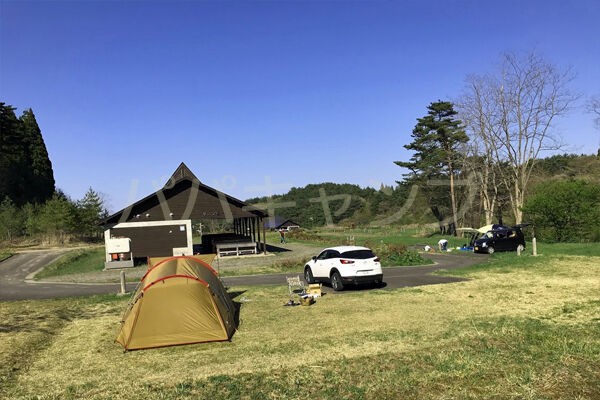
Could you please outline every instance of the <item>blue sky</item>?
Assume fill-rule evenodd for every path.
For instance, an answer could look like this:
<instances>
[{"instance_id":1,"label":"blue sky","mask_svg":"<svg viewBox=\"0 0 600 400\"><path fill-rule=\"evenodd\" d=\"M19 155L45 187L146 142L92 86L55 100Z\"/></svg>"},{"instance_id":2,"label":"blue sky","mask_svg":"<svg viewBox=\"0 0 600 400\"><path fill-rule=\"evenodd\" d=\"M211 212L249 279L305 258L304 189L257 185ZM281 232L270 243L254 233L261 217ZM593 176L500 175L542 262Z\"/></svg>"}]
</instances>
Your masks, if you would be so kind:
<instances>
[{"instance_id":1,"label":"blue sky","mask_svg":"<svg viewBox=\"0 0 600 400\"><path fill-rule=\"evenodd\" d=\"M571 67L577 75L571 87L585 96L600 95L600 3L594 0L548 1L313 1L245 2L158 1L100 2L88 1L0 1L0 101L16 106L18 114L30 106L36 115L52 161L57 186L73 198L80 199L89 187L104 194L113 212L161 187L182 160L203 182L241 199L286 192L290 187L323 182L351 183L378 188L381 183L392 185L404 172L392 162L409 159L411 155L404 149L417 118L422 117L431 101L455 99L461 94L467 75L493 72L503 51L527 52L534 50L558 67ZM600 144L591 116L580 109L558 123L557 130L571 146L569 152L595 154Z\"/></svg>"}]
</instances>

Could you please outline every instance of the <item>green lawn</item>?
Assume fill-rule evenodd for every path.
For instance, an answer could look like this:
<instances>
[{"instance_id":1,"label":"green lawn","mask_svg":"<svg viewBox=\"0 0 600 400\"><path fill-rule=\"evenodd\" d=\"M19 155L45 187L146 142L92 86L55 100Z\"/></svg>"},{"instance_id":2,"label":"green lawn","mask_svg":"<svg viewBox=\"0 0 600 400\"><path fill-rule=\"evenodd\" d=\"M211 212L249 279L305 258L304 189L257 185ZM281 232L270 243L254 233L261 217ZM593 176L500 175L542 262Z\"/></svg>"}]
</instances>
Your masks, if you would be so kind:
<instances>
[{"instance_id":1,"label":"green lawn","mask_svg":"<svg viewBox=\"0 0 600 400\"><path fill-rule=\"evenodd\" d=\"M13 253L7 250L0 250L0 262L12 256Z\"/></svg>"},{"instance_id":2,"label":"green lawn","mask_svg":"<svg viewBox=\"0 0 600 400\"><path fill-rule=\"evenodd\" d=\"M406 245L414 240L411 233L398 234L394 236L385 236L385 234L372 234L367 238L372 241L356 239L356 245L366 245L374 249L384 266L419 265L431 264L431 260L425 258L413 250L406 249ZM103 246L94 248L76 249L67 253L36 275L35 279L40 280L46 278L103 271L105 255ZM267 258L262 260L250 259L246 262L239 260L240 268L221 269L222 276L229 276L259 274L298 272L309 256L294 256L294 252L276 253L275 258ZM321 248L348 243L341 233L333 234L329 232L322 236L318 231L300 235L288 234L288 244L298 243L315 246L311 255L317 254ZM279 234L275 232L267 232L267 243L279 246ZM228 260L221 262L226 265ZM144 265L139 269L145 269Z\"/></svg>"},{"instance_id":3,"label":"green lawn","mask_svg":"<svg viewBox=\"0 0 600 400\"><path fill-rule=\"evenodd\" d=\"M105 252L104 247L97 247L93 248L76 249L67 253L51 264L43 270L36 274L35 279L38 280L48 277L76 274L81 274L90 272L101 271L104 269Z\"/></svg>"},{"instance_id":4,"label":"green lawn","mask_svg":"<svg viewBox=\"0 0 600 400\"><path fill-rule=\"evenodd\" d=\"M558 243L550 244L538 243L538 257L533 257L531 250L531 243L527 243L527 248L520 257L511 252L507 252L495 253L489 257L487 262L458 270L454 270L450 272L444 271L438 271L439 274L448 274L458 276L465 276L475 272L484 270L505 271L509 272L520 269L527 269L531 264L542 263L546 260L551 259L559 262L564 259L572 260L576 256L587 258L592 257L596 259L600 259L600 246L595 243Z\"/></svg>"},{"instance_id":5,"label":"green lawn","mask_svg":"<svg viewBox=\"0 0 600 400\"><path fill-rule=\"evenodd\" d=\"M288 297L287 286L239 287L229 288L240 308L240 325L231 342L200 344L124 353L115 340L127 299L109 296L41 301L0 302L0 398L27 399L375 399L600 399L600 256L585 246L540 246L540 257L495 254L488 263L462 273L472 279L458 283L399 289L384 289L327 294L310 307L283 307Z\"/></svg>"},{"instance_id":6,"label":"green lawn","mask_svg":"<svg viewBox=\"0 0 600 400\"><path fill-rule=\"evenodd\" d=\"M453 248L460 247L468 242L468 238L459 237L455 237L448 235L440 235L436 229L413 228L400 230L387 227L382 228L330 229L325 228L313 231L315 235L328 241L343 244L349 239L352 239L355 244L373 247L379 244L403 245L421 250L426 244L433 248L437 248L438 241L442 238L448 239L449 244L449 248Z\"/></svg>"}]
</instances>

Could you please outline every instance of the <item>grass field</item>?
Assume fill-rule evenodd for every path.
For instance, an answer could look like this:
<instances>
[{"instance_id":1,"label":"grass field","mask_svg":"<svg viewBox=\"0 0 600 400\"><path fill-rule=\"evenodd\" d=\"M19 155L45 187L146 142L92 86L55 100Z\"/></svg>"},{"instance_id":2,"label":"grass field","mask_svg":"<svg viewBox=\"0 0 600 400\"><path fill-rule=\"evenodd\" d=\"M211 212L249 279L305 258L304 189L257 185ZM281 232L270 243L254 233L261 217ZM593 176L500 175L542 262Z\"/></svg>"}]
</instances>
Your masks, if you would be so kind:
<instances>
[{"instance_id":1,"label":"grass field","mask_svg":"<svg viewBox=\"0 0 600 400\"><path fill-rule=\"evenodd\" d=\"M43 301L0 302L0 398L17 399L437 399L600 399L600 256L595 245L540 246L541 257L495 254L489 264L459 272L473 279L458 283L392 290L388 289L328 294L309 307L283 307L287 299L287 286L229 288L240 308L240 325L231 342L182 346L125 353L114 341L127 299L109 296Z\"/></svg>"},{"instance_id":2,"label":"grass field","mask_svg":"<svg viewBox=\"0 0 600 400\"><path fill-rule=\"evenodd\" d=\"M49 277L65 275L80 274L85 274L90 272L101 271L104 267L104 263L105 251L104 247L95 247L91 248L87 248L77 249L69 252L47 267L35 275L35 279L39 280Z\"/></svg>"},{"instance_id":3,"label":"grass field","mask_svg":"<svg viewBox=\"0 0 600 400\"><path fill-rule=\"evenodd\" d=\"M1 250L0 248L0 262L12 256L12 253L7 250Z\"/></svg>"},{"instance_id":4,"label":"grass field","mask_svg":"<svg viewBox=\"0 0 600 400\"><path fill-rule=\"evenodd\" d=\"M301 272L305 262L325 247L343 244L348 244L347 236L354 238L353 243L360 245L366 245L374 249L381 260L383 266L419 265L431 264L431 260L426 259L415 251L411 250L406 251L407 244L418 240L409 233L390 235L387 231L373 230L366 236L354 236L355 232L365 235L362 230L354 231L335 231L327 230L316 234L304 235L299 239L291 233L288 237L288 243L283 245L279 244L279 234L275 232L267 232L267 243L271 245L273 250L269 257L227 257L214 261L213 266L224 276L232 276L291 272L296 273ZM77 248L67 253L35 276L36 280L68 281L75 282L119 282L119 271L104 271L104 262L105 256L103 247ZM127 281L137 281L146 272L146 266L142 265L138 268L127 270Z\"/></svg>"}]
</instances>

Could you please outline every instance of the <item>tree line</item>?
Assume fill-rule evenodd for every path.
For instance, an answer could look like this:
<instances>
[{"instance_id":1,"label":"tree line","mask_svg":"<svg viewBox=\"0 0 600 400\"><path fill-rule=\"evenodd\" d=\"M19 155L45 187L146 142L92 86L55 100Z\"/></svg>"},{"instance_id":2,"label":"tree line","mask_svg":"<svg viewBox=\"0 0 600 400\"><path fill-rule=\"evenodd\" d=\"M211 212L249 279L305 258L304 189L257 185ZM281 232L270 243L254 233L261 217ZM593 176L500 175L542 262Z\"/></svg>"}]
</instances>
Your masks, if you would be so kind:
<instances>
[{"instance_id":1,"label":"tree line","mask_svg":"<svg viewBox=\"0 0 600 400\"><path fill-rule=\"evenodd\" d=\"M560 230L554 229L553 239L562 240L570 235L560 233L577 230L583 240L596 240L600 232L598 225L598 182L594 179L560 184L547 180L533 184L536 167L545 152L556 152L566 147L553 129L555 121L566 114L580 97L568 87L574 75L568 70L561 70L534 53L519 56L509 53L503 55L497 71L483 75L469 77L463 94L454 101L436 101L427 106L427 115L418 119L411 136L413 141L405 145L406 149L414 151L410 161L396 161L397 165L409 170L403 182L421 186L427 197L431 212L439 222L442 232L455 234L458 226L509 222L520 225L526 216L543 227L561 225ZM554 207L562 207L562 213L572 213L560 223L557 218L548 218L550 202L540 196L554 197L559 192L573 200L572 207L566 201L554 201ZM598 115L598 98L593 98L588 104L589 113Z\"/></svg>"},{"instance_id":2,"label":"tree line","mask_svg":"<svg viewBox=\"0 0 600 400\"><path fill-rule=\"evenodd\" d=\"M81 240L98 240L101 236L101 229L97 223L108 214L102 196L90 188L81 200L73 200L56 188L52 166L41 131L32 110L27 108L18 119L14 107L0 101L0 241L13 242L17 239L29 239L36 243L53 244L64 243L72 239Z\"/></svg>"},{"instance_id":3,"label":"tree line","mask_svg":"<svg viewBox=\"0 0 600 400\"><path fill-rule=\"evenodd\" d=\"M278 214L292 219L306 226L325 223L355 222L376 225L437 221L443 234L456 234L459 227L477 227L494 223L517 224L530 221L539 226L537 232L552 240L600 240L600 205L598 174L577 174L557 180L553 175L538 180L552 164L561 160L561 155L544 161L542 154L564 150L562 140L552 131L555 121L566 114L580 97L568 87L573 77L571 70L561 70L534 53L519 55L508 53L502 56L497 70L487 74L469 76L463 93L456 100L436 101L427 105L427 114L418 119L411 133L411 142L403 146L413 153L409 161L394 161L408 171L394 188L382 188L378 191L358 188L345 188L331 184L307 187L302 191L295 188L284 196L251 200L271 212L279 206ZM337 201L341 211L329 218L315 195L316 188L330 195L329 199ZM600 108L598 98L592 98L588 103L588 111L596 116L597 123ZM576 156L562 156L562 161L573 163L581 160ZM353 198L344 206L340 203L344 193ZM598 166L598 156L590 156L589 164ZM309 199L303 202L297 198L300 192Z\"/></svg>"},{"instance_id":4,"label":"tree line","mask_svg":"<svg viewBox=\"0 0 600 400\"><path fill-rule=\"evenodd\" d=\"M55 192L51 198L42 203L27 203L20 207L7 197L0 203L0 240L13 244L16 240L47 245L64 244L73 241L98 241L102 239L102 228L97 224L108 215L102 196L90 187L81 200L73 200L60 191Z\"/></svg>"},{"instance_id":5,"label":"tree line","mask_svg":"<svg viewBox=\"0 0 600 400\"><path fill-rule=\"evenodd\" d=\"M0 199L9 198L17 205L21 206L29 202L38 203L43 202L51 198L55 191L55 184L52 166L42 135L34 114L31 109L26 109L18 119L15 114L16 109L0 101Z\"/></svg>"},{"instance_id":6,"label":"tree line","mask_svg":"<svg viewBox=\"0 0 600 400\"><path fill-rule=\"evenodd\" d=\"M411 134L411 142L403 146L413 153L409 161L394 161L409 172L393 186L382 186L379 190L348 184L326 183L291 189L287 194L246 200L273 215L291 219L305 227L339 224L360 225L422 224L437 221L443 234L456 234L458 227L477 227L494 223L518 224L522 222L534 222L538 233L551 240L600 240L600 228L598 156L563 155L543 158L546 151L559 152L564 148L560 138L554 134L553 126L556 120L567 113L580 97L568 87L573 77L572 71L559 69L534 53L521 56L509 53L502 56L497 70L485 74L468 76L463 94L452 100L439 100L428 104L424 117L418 118ZM33 112L29 109L18 119L12 107L0 102L0 200L0 238L10 238L16 235L43 235L61 240L69 236L94 237L99 235L98 222L106 212L101 196L90 188L84 199L73 201L55 189L51 163ZM600 129L600 101L594 96L586 105ZM585 173L587 166L593 172Z\"/></svg>"},{"instance_id":7,"label":"tree line","mask_svg":"<svg viewBox=\"0 0 600 400\"><path fill-rule=\"evenodd\" d=\"M450 209L449 189L447 184L442 185L405 179L393 186L381 185L379 189L362 188L357 185L331 183L311 184L301 188L295 187L285 194L247 199L248 203L285 219L290 219L306 229L316 228L328 225L324 203L328 207L331 218L329 224L337 226L355 227L372 226L403 226L413 224L430 224L438 222ZM600 157L596 155L559 154L537 160L530 178L530 185L523 209L524 222L533 223L537 239L548 241L585 242L600 242ZM484 216L484 207L478 186L463 185L459 176L457 180L457 202L459 214L459 227L479 227L488 224ZM509 207L498 207L491 223L514 224ZM510 201L505 189L500 187L497 195L500 204ZM467 202L465 194L470 191L474 198ZM445 224L452 224L452 219L445 218ZM470 160L465 165L471 165L476 161ZM444 233L449 233L448 225ZM503 212L509 214L502 217Z\"/></svg>"}]
</instances>

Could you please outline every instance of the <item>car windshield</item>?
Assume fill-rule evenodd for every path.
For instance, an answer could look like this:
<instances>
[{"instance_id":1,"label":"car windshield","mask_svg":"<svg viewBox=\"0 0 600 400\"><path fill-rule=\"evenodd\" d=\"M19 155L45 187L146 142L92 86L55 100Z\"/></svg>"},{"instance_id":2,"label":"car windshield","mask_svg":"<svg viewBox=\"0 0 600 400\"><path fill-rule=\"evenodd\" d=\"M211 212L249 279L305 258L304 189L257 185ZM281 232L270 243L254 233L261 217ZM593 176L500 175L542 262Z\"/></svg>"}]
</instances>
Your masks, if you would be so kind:
<instances>
[{"instance_id":1,"label":"car windshield","mask_svg":"<svg viewBox=\"0 0 600 400\"><path fill-rule=\"evenodd\" d=\"M354 259L365 259L374 258L375 256L371 250L365 249L363 250L354 250L345 252L340 255L341 258Z\"/></svg>"}]
</instances>

